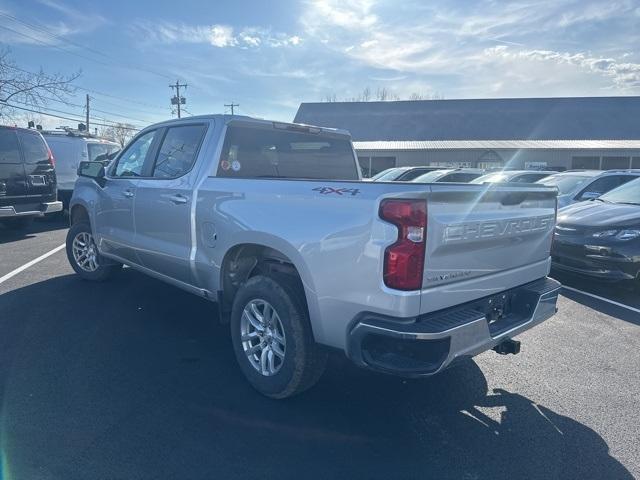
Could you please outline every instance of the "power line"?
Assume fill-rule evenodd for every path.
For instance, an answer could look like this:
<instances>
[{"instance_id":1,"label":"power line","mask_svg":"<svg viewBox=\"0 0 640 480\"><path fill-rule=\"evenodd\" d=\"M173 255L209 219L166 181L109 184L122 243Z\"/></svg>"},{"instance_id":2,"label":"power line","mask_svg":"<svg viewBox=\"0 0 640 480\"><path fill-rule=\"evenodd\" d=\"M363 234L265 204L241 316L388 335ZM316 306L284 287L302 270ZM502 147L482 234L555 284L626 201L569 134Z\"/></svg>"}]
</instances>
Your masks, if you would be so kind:
<instances>
[{"instance_id":1,"label":"power line","mask_svg":"<svg viewBox=\"0 0 640 480\"><path fill-rule=\"evenodd\" d=\"M156 109L166 111L167 107L162 107L158 105L151 104L137 100L132 99L102 92L97 90L84 87L73 84L73 87L77 89L106 97L116 99L128 103L134 103ZM40 73L36 73L13 65L3 65L6 67L14 70L33 75L40 75ZM42 73L43 78L53 80L52 77Z\"/></svg>"},{"instance_id":2,"label":"power line","mask_svg":"<svg viewBox=\"0 0 640 480\"><path fill-rule=\"evenodd\" d=\"M131 121L136 121L141 122L147 124L154 123L154 121L132 117L129 115L125 115L96 108L92 106L92 111L97 112L103 113L109 115L124 118ZM45 102L52 102L64 104L66 106L80 108L85 109L87 105L83 105L55 98L46 98ZM20 103L27 105L32 105L27 103L18 101L13 99L12 101ZM102 103L104 103L102 100L91 97L92 100L97 100ZM143 112L152 115L156 115L155 113L151 112ZM117 107L121 107L119 105L111 104ZM48 107L41 107L44 108L50 108Z\"/></svg>"},{"instance_id":3,"label":"power line","mask_svg":"<svg viewBox=\"0 0 640 480\"><path fill-rule=\"evenodd\" d=\"M48 107L36 107L28 103L15 100L12 100L12 103L4 102L0 103L2 105L16 108L20 109L25 110L25 108L14 105L16 103L29 107L38 108L46 112L34 112L35 113L39 113L49 115L47 112L54 112L58 114L67 115L77 115L74 113L68 112ZM111 125L105 125L108 126L113 126L122 122L115 121L104 118L102 118L101 121L111 123ZM96 119L100 120L100 118L92 117L89 118L92 120ZM136 127L142 127L139 125L132 125ZM81 120L82 123L86 120ZM55 116L54 114L50 116Z\"/></svg>"},{"instance_id":4,"label":"power line","mask_svg":"<svg viewBox=\"0 0 640 480\"><path fill-rule=\"evenodd\" d=\"M66 53L107 66L116 66L122 68L134 69L168 79L172 78L162 73L136 65L128 64L128 67L120 60L90 47L76 43L52 32L43 25L38 25L24 21L4 12L0 12L0 16L7 18L23 25L35 32L42 33L50 37L61 41L73 46L78 47L99 55L107 59L109 63L90 57L82 55L77 52L68 50L58 45L54 45L20 31L14 30L6 26L0 25L0 28L4 28L18 34L49 47L56 48Z\"/></svg>"},{"instance_id":5,"label":"power line","mask_svg":"<svg viewBox=\"0 0 640 480\"><path fill-rule=\"evenodd\" d=\"M72 121L80 123L84 120L75 118L58 115L18 106L7 103L3 104L4 105L13 108L39 114L48 116ZM118 126L121 128L129 130L137 131L141 130L140 128L130 127L119 125L108 124L93 122L94 125L107 127L111 127ZM72 113L67 115L73 115Z\"/></svg>"}]
</instances>

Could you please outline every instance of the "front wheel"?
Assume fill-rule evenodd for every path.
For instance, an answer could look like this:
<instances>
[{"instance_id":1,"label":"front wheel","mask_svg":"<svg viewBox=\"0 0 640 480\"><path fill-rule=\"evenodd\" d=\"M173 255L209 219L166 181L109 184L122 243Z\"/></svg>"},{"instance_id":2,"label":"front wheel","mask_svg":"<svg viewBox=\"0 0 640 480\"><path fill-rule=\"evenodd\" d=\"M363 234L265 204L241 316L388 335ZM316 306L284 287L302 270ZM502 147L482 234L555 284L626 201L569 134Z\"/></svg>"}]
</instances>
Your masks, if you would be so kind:
<instances>
[{"instance_id":1,"label":"front wheel","mask_svg":"<svg viewBox=\"0 0 640 480\"><path fill-rule=\"evenodd\" d=\"M281 399L298 394L311 387L318 381L325 367L327 354L314 342L302 287L297 279L283 275L258 275L250 279L240 288L235 297L231 315L231 333L234 351L241 370L254 388L268 397Z\"/></svg>"},{"instance_id":2,"label":"front wheel","mask_svg":"<svg viewBox=\"0 0 640 480\"><path fill-rule=\"evenodd\" d=\"M120 269L122 265L110 261L101 256L96 247L89 224L80 222L73 225L68 231L66 241L66 251L69 262L76 273L80 275L83 279L94 281L103 281L107 279Z\"/></svg>"}]
</instances>

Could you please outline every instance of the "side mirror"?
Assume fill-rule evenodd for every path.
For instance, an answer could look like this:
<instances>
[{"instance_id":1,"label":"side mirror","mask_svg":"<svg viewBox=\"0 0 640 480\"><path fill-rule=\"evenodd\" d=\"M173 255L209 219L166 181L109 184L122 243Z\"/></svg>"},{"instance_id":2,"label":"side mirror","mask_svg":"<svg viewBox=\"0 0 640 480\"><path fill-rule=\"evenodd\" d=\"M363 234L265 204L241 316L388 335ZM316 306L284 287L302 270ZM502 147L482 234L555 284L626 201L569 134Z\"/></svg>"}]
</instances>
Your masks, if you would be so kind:
<instances>
[{"instance_id":1,"label":"side mirror","mask_svg":"<svg viewBox=\"0 0 640 480\"><path fill-rule=\"evenodd\" d=\"M582 200L591 200L597 198L602 194L598 192L589 191L587 191L583 193L580 198Z\"/></svg>"},{"instance_id":2,"label":"side mirror","mask_svg":"<svg viewBox=\"0 0 640 480\"><path fill-rule=\"evenodd\" d=\"M78 176L90 178L96 181L100 186L104 186L105 180L105 167L103 162L97 161L80 161L77 172Z\"/></svg>"}]
</instances>

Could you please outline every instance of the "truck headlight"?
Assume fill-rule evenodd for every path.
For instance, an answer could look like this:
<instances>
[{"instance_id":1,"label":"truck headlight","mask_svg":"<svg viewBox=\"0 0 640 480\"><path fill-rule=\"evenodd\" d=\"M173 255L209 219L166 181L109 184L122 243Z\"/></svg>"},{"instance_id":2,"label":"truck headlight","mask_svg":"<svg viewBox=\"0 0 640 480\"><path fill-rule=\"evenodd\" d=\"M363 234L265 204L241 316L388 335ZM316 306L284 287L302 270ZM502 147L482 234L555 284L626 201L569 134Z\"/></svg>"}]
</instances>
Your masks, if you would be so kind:
<instances>
[{"instance_id":1,"label":"truck headlight","mask_svg":"<svg viewBox=\"0 0 640 480\"><path fill-rule=\"evenodd\" d=\"M634 239L640 237L640 229L625 229L627 230L622 230L615 236L619 240L624 240L622 241Z\"/></svg>"},{"instance_id":2,"label":"truck headlight","mask_svg":"<svg viewBox=\"0 0 640 480\"><path fill-rule=\"evenodd\" d=\"M624 229L622 230L606 230L598 232L593 233L591 237L598 238L602 238L615 237L615 239L623 241L631 240L640 237L640 229Z\"/></svg>"},{"instance_id":3,"label":"truck headlight","mask_svg":"<svg viewBox=\"0 0 640 480\"><path fill-rule=\"evenodd\" d=\"M604 238L614 236L618 234L618 230L606 230L604 231L596 232L591 235L595 238Z\"/></svg>"}]
</instances>

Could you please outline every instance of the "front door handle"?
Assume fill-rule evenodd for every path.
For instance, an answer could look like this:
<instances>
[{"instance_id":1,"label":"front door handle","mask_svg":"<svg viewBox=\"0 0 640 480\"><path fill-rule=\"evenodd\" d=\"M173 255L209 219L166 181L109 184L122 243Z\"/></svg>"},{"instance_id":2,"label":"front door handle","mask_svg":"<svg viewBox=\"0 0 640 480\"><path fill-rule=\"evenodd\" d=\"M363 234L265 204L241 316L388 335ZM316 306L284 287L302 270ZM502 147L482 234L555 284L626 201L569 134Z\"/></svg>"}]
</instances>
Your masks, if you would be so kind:
<instances>
[{"instance_id":1,"label":"front door handle","mask_svg":"<svg viewBox=\"0 0 640 480\"><path fill-rule=\"evenodd\" d=\"M169 200L175 204L185 204L188 202L188 198L180 194L176 194L176 195L169 196Z\"/></svg>"},{"instance_id":2,"label":"front door handle","mask_svg":"<svg viewBox=\"0 0 640 480\"><path fill-rule=\"evenodd\" d=\"M134 196L134 192L130 190L125 190L123 193L124 197L128 198L132 198Z\"/></svg>"}]
</instances>

